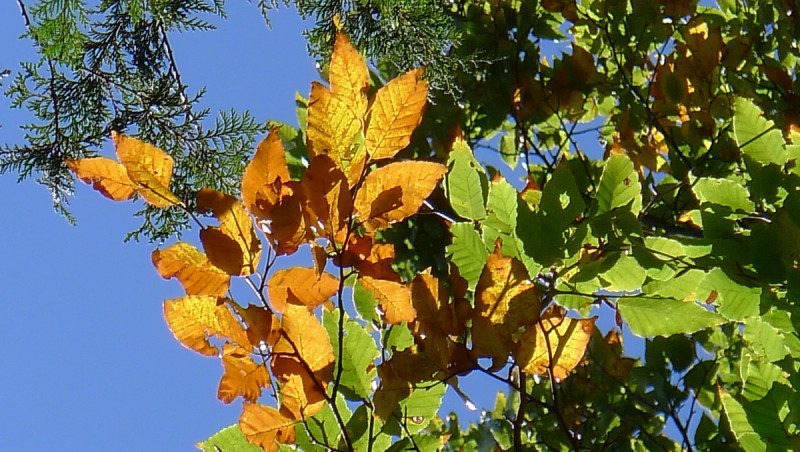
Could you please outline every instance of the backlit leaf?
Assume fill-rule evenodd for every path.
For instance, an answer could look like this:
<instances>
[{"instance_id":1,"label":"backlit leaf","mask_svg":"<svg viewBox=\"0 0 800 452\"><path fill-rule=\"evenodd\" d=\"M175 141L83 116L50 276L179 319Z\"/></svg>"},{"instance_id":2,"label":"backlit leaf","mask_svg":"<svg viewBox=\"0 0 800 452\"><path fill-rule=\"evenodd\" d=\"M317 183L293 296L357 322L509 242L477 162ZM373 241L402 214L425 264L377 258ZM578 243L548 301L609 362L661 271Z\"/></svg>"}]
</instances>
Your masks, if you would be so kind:
<instances>
[{"instance_id":1,"label":"backlit leaf","mask_svg":"<svg viewBox=\"0 0 800 452\"><path fill-rule=\"evenodd\" d=\"M346 318L344 324L342 351L341 361L342 365L342 375L340 381L341 386L350 390L358 397L365 399L371 395L371 382L378 376L373 362L379 357L379 351L374 339L362 326L352 319ZM334 351L338 354L339 327L338 311L331 313L324 311L323 316L323 324L328 332Z\"/></svg>"},{"instance_id":2,"label":"backlit leaf","mask_svg":"<svg viewBox=\"0 0 800 452\"><path fill-rule=\"evenodd\" d=\"M321 382L330 380L334 359L333 352L327 332L313 313L303 306L287 303L284 308L284 312L281 321L281 325L287 339L296 353Z\"/></svg>"},{"instance_id":3,"label":"backlit leaf","mask_svg":"<svg viewBox=\"0 0 800 452\"><path fill-rule=\"evenodd\" d=\"M553 378L557 381L563 381L580 362L583 357L594 327L596 318L584 319L574 319L565 317L563 308L551 308L542 317L541 321L527 330L519 340L519 347L515 353L515 357L523 372L544 376L548 376L548 368L552 372Z\"/></svg>"},{"instance_id":4,"label":"backlit leaf","mask_svg":"<svg viewBox=\"0 0 800 452\"><path fill-rule=\"evenodd\" d=\"M156 147L112 131L112 139L115 145L117 157L121 164L125 166L129 179L137 184L137 192L150 204L156 207L165 207L180 204L180 200L168 189L172 175L173 161L171 157Z\"/></svg>"},{"instance_id":5,"label":"backlit leaf","mask_svg":"<svg viewBox=\"0 0 800 452\"><path fill-rule=\"evenodd\" d=\"M386 322L390 324L398 324L402 322L410 322L414 320L416 316L416 312L411 302L411 291L406 285L396 282L376 279L366 276L361 276L359 279L360 284L367 290L372 292L374 297L377 299L383 311Z\"/></svg>"},{"instance_id":6,"label":"backlit leaf","mask_svg":"<svg viewBox=\"0 0 800 452\"><path fill-rule=\"evenodd\" d=\"M358 218L372 227L378 229L382 229L395 222L401 221L417 212L425 199L430 195L447 170L445 166L440 164L420 161L404 161L390 164L369 173L363 185L356 195L355 207L359 214Z\"/></svg>"},{"instance_id":7,"label":"backlit leaf","mask_svg":"<svg viewBox=\"0 0 800 452\"><path fill-rule=\"evenodd\" d=\"M307 198L312 209L324 227L324 233L332 240L337 240L337 235L343 231L353 209L352 201L347 178L328 156L321 155L314 158L305 172L302 179L302 185L305 190ZM343 241L343 237L339 237L337 241Z\"/></svg>"},{"instance_id":8,"label":"backlit leaf","mask_svg":"<svg viewBox=\"0 0 800 452\"><path fill-rule=\"evenodd\" d=\"M311 226L315 222L313 215L308 206L304 188L300 182L292 181L282 186L282 193L278 201L270 210L270 218L264 219L258 222L260 229L264 232L273 248L278 255L291 254L295 252L299 246L314 240L314 234Z\"/></svg>"},{"instance_id":9,"label":"backlit leaf","mask_svg":"<svg viewBox=\"0 0 800 452\"><path fill-rule=\"evenodd\" d=\"M313 82L309 101L308 114L307 143L309 155L312 159L318 155L324 154L328 155L347 177L352 186L357 179L366 161L366 154L356 146L352 146L354 139L361 129L361 118L357 117L347 104L332 93L323 85Z\"/></svg>"},{"instance_id":10,"label":"backlit leaf","mask_svg":"<svg viewBox=\"0 0 800 452\"><path fill-rule=\"evenodd\" d=\"M161 276L166 279L177 278L188 295L210 295L220 297L225 295L230 285L230 276L210 262L207 256L188 243L178 242L162 250L154 250L151 256L153 263Z\"/></svg>"},{"instance_id":11,"label":"backlit leaf","mask_svg":"<svg viewBox=\"0 0 800 452\"><path fill-rule=\"evenodd\" d=\"M213 452L233 450L239 452L260 452L262 449L255 446L247 441L237 423L221 430L203 442L195 445L204 452Z\"/></svg>"},{"instance_id":12,"label":"backlit leaf","mask_svg":"<svg viewBox=\"0 0 800 452\"><path fill-rule=\"evenodd\" d=\"M412 132L419 125L427 98L427 83L421 77L424 70L420 68L409 72L392 80L379 90L372 105L366 135L366 146L371 160L378 160L392 157L398 152L408 146Z\"/></svg>"},{"instance_id":13,"label":"backlit leaf","mask_svg":"<svg viewBox=\"0 0 800 452\"><path fill-rule=\"evenodd\" d=\"M726 323L726 319L718 314L708 310L691 301L686 302L669 299L649 299L632 297L617 300L618 308L623 317L628 323L633 333L641 337L652 336L667 336L684 333L692 333L708 327Z\"/></svg>"},{"instance_id":14,"label":"backlit leaf","mask_svg":"<svg viewBox=\"0 0 800 452\"><path fill-rule=\"evenodd\" d=\"M210 261L215 265L231 275L245 276L256 271L256 267L260 258L261 244L254 231L251 218L245 209L243 204L233 197L211 189L204 188L198 193L197 204L198 211L202 213L210 211L219 221L220 226L203 229L200 233L200 238Z\"/></svg>"},{"instance_id":15,"label":"backlit leaf","mask_svg":"<svg viewBox=\"0 0 800 452\"><path fill-rule=\"evenodd\" d=\"M269 134L258 146L254 156L245 169L242 179L242 201L247 209L258 218L269 218L269 211L276 202L280 192L280 187L275 186L276 182L286 183L291 179L286 161L284 149L277 128L273 128Z\"/></svg>"},{"instance_id":16,"label":"backlit leaf","mask_svg":"<svg viewBox=\"0 0 800 452\"><path fill-rule=\"evenodd\" d=\"M705 178L699 178L692 189L701 203L710 203L728 207L732 210L737 210L749 213L754 211L755 207L754 203L749 198L749 194L746 188L742 185L734 181L725 179Z\"/></svg>"},{"instance_id":17,"label":"backlit leaf","mask_svg":"<svg viewBox=\"0 0 800 452\"><path fill-rule=\"evenodd\" d=\"M137 185L128 176L127 171L123 165L111 159L100 157L91 158L76 160L69 160L66 162L69 168L85 183L91 183L93 188L98 191L104 196L115 201L121 201L130 199L136 191Z\"/></svg>"},{"instance_id":18,"label":"backlit leaf","mask_svg":"<svg viewBox=\"0 0 800 452\"><path fill-rule=\"evenodd\" d=\"M786 164L787 155L783 138L779 129L775 128L773 121L764 118L760 109L750 101L741 97L736 99L734 107L733 130L736 141L743 153L764 164L774 163L780 165Z\"/></svg>"},{"instance_id":19,"label":"backlit leaf","mask_svg":"<svg viewBox=\"0 0 800 452\"><path fill-rule=\"evenodd\" d=\"M448 164L449 170L446 181L450 203L454 211L463 218L471 220L479 220L486 217L486 211L485 207L488 184L483 168L474 158L470 149L463 140L457 140L454 144L449 156Z\"/></svg>"},{"instance_id":20,"label":"backlit leaf","mask_svg":"<svg viewBox=\"0 0 800 452\"><path fill-rule=\"evenodd\" d=\"M638 213L641 208L641 187L638 174L635 170L633 164L627 155L614 153L606 161L597 191L598 215L626 205L634 201L630 211Z\"/></svg>"},{"instance_id":21,"label":"backlit leaf","mask_svg":"<svg viewBox=\"0 0 800 452\"><path fill-rule=\"evenodd\" d=\"M741 404L722 388L718 386L717 390L723 409L728 421L729 426L735 437L744 450L748 452L755 451L766 451L767 447L752 427Z\"/></svg>"},{"instance_id":22,"label":"backlit leaf","mask_svg":"<svg viewBox=\"0 0 800 452\"><path fill-rule=\"evenodd\" d=\"M256 402L261 395L262 389L270 385L270 376L265 366L254 362L249 356L249 351L226 343L223 347L222 363L225 371L219 383L217 397L224 403L230 403L237 397L241 396L245 401Z\"/></svg>"},{"instance_id":23,"label":"backlit leaf","mask_svg":"<svg viewBox=\"0 0 800 452\"><path fill-rule=\"evenodd\" d=\"M306 267L291 267L293 268L279 270L273 274L268 283L268 291L270 303L273 309L278 312L283 312L286 303L291 303L312 309L321 304L337 293L339 286L339 280L329 273L322 273L318 279L314 269Z\"/></svg>"},{"instance_id":24,"label":"backlit leaf","mask_svg":"<svg viewBox=\"0 0 800 452\"><path fill-rule=\"evenodd\" d=\"M278 351L271 361L272 372L280 384L281 404L281 412L294 419L301 420L317 414L325 405L325 383L309 372L307 368L294 356L279 355L283 348L277 347Z\"/></svg>"},{"instance_id":25,"label":"backlit leaf","mask_svg":"<svg viewBox=\"0 0 800 452\"><path fill-rule=\"evenodd\" d=\"M240 345L249 347L250 343L243 327L234 316L229 307L226 299L209 296L196 296L192 295L164 301L164 315L168 325L176 339L188 348L208 356L215 356L219 354L217 347L211 345L208 340L209 337L227 338Z\"/></svg>"},{"instance_id":26,"label":"backlit leaf","mask_svg":"<svg viewBox=\"0 0 800 452\"><path fill-rule=\"evenodd\" d=\"M267 452L278 451L280 444L290 444L294 442L296 437L294 420L286 417L273 408L255 403L245 403L239 421L239 426L242 432L249 442L258 446Z\"/></svg>"},{"instance_id":27,"label":"backlit leaf","mask_svg":"<svg viewBox=\"0 0 800 452\"><path fill-rule=\"evenodd\" d=\"M446 249L448 257L456 266L460 274L468 283L469 289L474 289L477 284L489 254L483 241L471 222L455 223L450 225L450 231L453 237L452 242Z\"/></svg>"},{"instance_id":28,"label":"backlit leaf","mask_svg":"<svg viewBox=\"0 0 800 452\"><path fill-rule=\"evenodd\" d=\"M333 95L341 99L356 116L360 118L364 116L367 106L367 90L369 86L369 74L365 62L344 33L339 32L336 37L329 67L329 78Z\"/></svg>"}]
</instances>

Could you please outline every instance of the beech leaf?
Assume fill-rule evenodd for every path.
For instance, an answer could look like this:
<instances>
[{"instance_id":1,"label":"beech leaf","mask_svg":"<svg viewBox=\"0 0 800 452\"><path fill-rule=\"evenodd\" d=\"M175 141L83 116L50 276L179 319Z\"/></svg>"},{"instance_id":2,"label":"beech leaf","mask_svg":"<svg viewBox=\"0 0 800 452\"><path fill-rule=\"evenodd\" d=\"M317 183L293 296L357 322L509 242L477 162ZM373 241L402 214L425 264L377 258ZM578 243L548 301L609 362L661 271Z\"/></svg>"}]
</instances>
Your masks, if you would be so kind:
<instances>
[{"instance_id":1,"label":"beech leaf","mask_svg":"<svg viewBox=\"0 0 800 452\"><path fill-rule=\"evenodd\" d=\"M261 244L254 231L251 218L245 209L243 204L233 197L205 187L198 193L197 204L197 209L202 213L209 211L220 221L220 226L203 229L200 233L200 238L210 261L215 265L231 275L246 276L256 271L256 267L260 258Z\"/></svg>"},{"instance_id":2,"label":"beech leaf","mask_svg":"<svg viewBox=\"0 0 800 452\"><path fill-rule=\"evenodd\" d=\"M360 118L364 116L367 106L367 90L369 86L369 75L366 64L358 52L352 45L348 37L340 31L336 37L329 67L329 77L332 93L343 101L356 117Z\"/></svg>"},{"instance_id":3,"label":"beech leaf","mask_svg":"<svg viewBox=\"0 0 800 452\"><path fill-rule=\"evenodd\" d=\"M262 389L270 385L270 377L265 366L254 362L249 356L249 351L241 347L225 344L223 348L222 362L225 371L219 383L217 397L224 403L229 404L239 396L250 402L256 402L261 395Z\"/></svg>"},{"instance_id":4,"label":"beech leaf","mask_svg":"<svg viewBox=\"0 0 800 452\"><path fill-rule=\"evenodd\" d=\"M293 268L279 270L273 274L268 283L268 291L271 307L278 312L283 312L286 303L290 303L305 306L310 310L326 301L338 291L339 285L339 279L328 273L321 273L318 278L314 269L306 267L291 267Z\"/></svg>"},{"instance_id":5,"label":"beech leaf","mask_svg":"<svg viewBox=\"0 0 800 452\"><path fill-rule=\"evenodd\" d=\"M239 426L246 439L251 443L260 447L267 452L277 452L281 444L289 444L294 443L296 436L294 420L286 417L273 408L255 403L245 403L239 421Z\"/></svg>"},{"instance_id":6,"label":"beech leaf","mask_svg":"<svg viewBox=\"0 0 800 452\"><path fill-rule=\"evenodd\" d=\"M137 186L128 176L127 171L123 165L113 160L102 157L91 158L76 160L67 160L67 165L83 182L92 184L93 189L99 191L103 196L116 201L121 201L130 199L136 191Z\"/></svg>"},{"instance_id":7,"label":"beech leaf","mask_svg":"<svg viewBox=\"0 0 800 452\"><path fill-rule=\"evenodd\" d=\"M372 292L375 299L377 299L383 311L386 322L390 324L398 324L404 322L412 322L416 317L416 312L411 302L411 290L405 285L397 282L377 279L362 275L358 280L364 288Z\"/></svg>"},{"instance_id":8,"label":"beech leaf","mask_svg":"<svg viewBox=\"0 0 800 452\"><path fill-rule=\"evenodd\" d=\"M151 255L153 263L161 276L166 279L177 278L188 295L208 295L220 297L225 295L230 285L230 276L210 262L205 254L201 252L191 245L184 242L178 242L162 250L154 250Z\"/></svg>"},{"instance_id":9,"label":"beech leaf","mask_svg":"<svg viewBox=\"0 0 800 452\"><path fill-rule=\"evenodd\" d=\"M248 211L258 218L268 218L271 207L275 204L280 193L280 187L275 185L289 182L290 177L283 146L277 128L273 128L267 137L258 145L255 155L246 167L242 179L241 189L243 202Z\"/></svg>"},{"instance_id":10,"label":"beech leaf","mask_svg":"<svg viewBox=\"0 0 800 452\"><path fill-rule=\"evenodd\" d=\"M229 339L233 342L243 346L250 346L250 342L243 327L234 316L229 307L227 299L210 296L202 296L190 295L178 299L166 300L164 304L164 315L168 325L176 339L188 348L204 355L215 356L219 354L219 349L209 343L208 338L212 336Z\"/></svg>"},{"instance_id":11,"label":"beech leaf","mask_svg":"<svg viewBox=\"0 0 800 452\"><path fill-rule=\"evenodd\" d=\"M313 313L305 307L287 303L284 308L284 313L280 322L286 338L291 346L291 350L283 350L289 353L296 353L321 382L330 380L332 373L334 358L333 350L327 332Z\"/></svg>"},{"instance_id":12,"label":"beech leaf","mask_svg":"<svg viewBox=\"0 0 800 452\"><path fill-rule=\"evenodd\" d=\"M180 200L169 190L173 167L173 159L163 151L151 145L112 131L112 139L115 145L117 157L120 162L126 169L129 179L137 184L137 191L147 203L160 208L180 204Z\"/></svg>"},{"instance_id":13,"label":"beech leaf","mask_svg":"<svg viewBox=\"0 0 800 452\"><path fill-rule=\"evenodd\" d=\"M370 112L365 144L371 160L379 160L393 157L400 151L409 145L412 133L420 123L427 99L427 83L422 78L423 68L418 68L390 81L376 93Z\"/></svg>"}]
</instances>

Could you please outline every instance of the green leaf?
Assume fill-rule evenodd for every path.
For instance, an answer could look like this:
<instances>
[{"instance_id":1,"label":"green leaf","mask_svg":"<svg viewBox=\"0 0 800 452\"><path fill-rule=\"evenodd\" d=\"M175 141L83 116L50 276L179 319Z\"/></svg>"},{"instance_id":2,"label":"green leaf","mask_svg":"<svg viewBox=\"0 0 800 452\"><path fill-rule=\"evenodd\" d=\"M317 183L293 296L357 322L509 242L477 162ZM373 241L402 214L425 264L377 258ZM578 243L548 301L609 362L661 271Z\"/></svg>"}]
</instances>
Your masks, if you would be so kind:
<instances>
[{"instance_id":1,"label":"green leaf","mask_svg":"<svg viewBox=\"0 0 800 452\"><path fill-rule=\"evenodd\" d=\"M385 334L384 348L393 351L401 351L406 349L414 344L414 338L406 323L400 323L402 324L392 325Z\"/></svg>"},{"instance_id":2,"label":"green leaf","mask_svg":"<svg viewBox=\"0 0 800 452\"><path fill-rule=\"evenodd\" d=\"M750 424L744 409L741 404L737 401L727 392L722 387L718 387L718 393L731 430L739 443L746 452L766 451L766 446Z\"/></svg>"},{"instance_id":3,"label":"green leaf","mask_svg":"<svg viewBox=\"0 0 800 452\"><path fill-rule=\"evenodd\" d=\"M446 390L446 384L436 381L424 382L413 389L410 395L399 402L395 412L400 416L392 416L386 426L388 433L397 434L404 430L397 422L403 422L407 430L411 433L416 433L425 428L428 424L436 415L440 407L442 398Z\"/></svg>"},{"instance_id":4,"label":"green leaf","mask_svg":"<svg viewBox=\"0 0 800 452\"><path fill-rule=\"evenodd\" d=\"M637 214L641 209L641 186L638 174L635 170L632 162L625 154L613 154L607 160L601 176L596 195L598 210L596 214L600 215L609 212L614 209L625 206L632 202L631 211Z\"/></svg>"},{"instance_id":5,"label":"green leaf","mask_svg":"<svg viewBox=\"0 0 800 452\"><path fill-rule=\"evenodd\" d=\"M217 452L221 450L224 452L260 452L262 449L249 443L245 438L240 429L238 424L234 424L221 430L206 440L197 444L197 447L202 449L205 452Z\"/></svg>"},{"instance_id":6,"label":"green leaf","mask_svg":"<svg viewBox=\"0 0 800 452\"><path fill-rule=\"evenodd\" d=\"M490 184L487 206L489 212L487 217L482 223L484 227L489 227L506 234L512 234L516 228L517 224L518 194L517 190L505 179Z\"/></svg>"},{"instance_id":7,"label":"green leaf","mask_svg":"<svg viewBox=\"0 0 800 452\"><path fill-rule=\"evenodd\" d=\"M484 266L488 257L488 251L472 223L453 223L450 227L451 234L453 235L452 243L446 248L447 256L457 267L461 276L468 281L470 290L474 290Z\"/></svg>"},{"instance_id":8,"label":"green leaf","mask_svg":"<svg viewBox=\"0 0 800 452\"><path fill-rule=\"evenodd\" d=\"M722 269L718 268L714 268L709 272L698 286L698 297L704 300L707 299L711 292L714 291L718 294L713 302L719 307L718 312L727 318L733 320L741 320L748 316L756 316L759 314L761 289L757 287L752 288L738 284L728 277Z\"/></svg>"},{"instance_id":9,"label":"green leaf","mask_svg":"<svg viewBox=\"0 0 800 452\"><path fill-rule=\"evenodd\" d=\"M728 322L725 318L692 302L684 302L671 299L651 299L632 297L617 299L617 307L635 335L643 337L652 336L669 336L674 334L693 333L702 329L722 324Z\"/></svg>"},{"instance_id":10,"label":"green leaf","mask_svg":"<svg viewBox=\"0 0 800 452\"><path fill-rule=\"evenodd\" d=\"M759 358L764 358L769 362L775 362L780 360L788 354L788 350L785 344L784 335L776 328L757 317L753 317L745 319L744 339L749 342L751 348Z\"/></svg>"},{"instance_id":11,"label":"green leaf","mask_svg":"<svg viewBox=\"0 0 800 452\"><path fill-rule=\"evenodd\" d=\"M764 164L774 163L780 165L786 164L787 155L783 138L780 131L774 127L773 121L764 118L760 109L749 100L742 98L737 98L734 107L733 129L735 139L743 153Z\"/></svg>"},{"instance_id":12,"label":"green leaf","mask_svg":"<svg viewBox=\"0 0 800 452\"><path fill-rule=\"evenodd\" d=\"M603 269L599 275L606 283L605 290L613 292L625 292L639 290L647 277L647 273L645 269L640 266L638 262L634 257L622 254L619 254L615 260L613 255L608 257L601 266Z\"/></svg>"},{"instance_id":13,"label":"green leaf","mask_svg":"<svg viewBox=\"0 0 800 452\"><path fill-rule=\"evenodd\" d=\"M516 147L515 140L515 132L508 132L500 138L500 154L502 159L511 169L515 169L517 166L520 154Z\"/></svg>"},{"instance_id":14,"label":"green leaf","mask_svg":"<svg viewBox=\"0 0 800 452\"><path fill-rule=\"evenodd\" d=\"M542 192L541 208L545 214L545 220L542 226L545 230L561 231L568 225L574 222L578 216L582 213L586 206L581 192L578 188L575 178L567 165L563 164L558 166L551 178L545 185Z\"/></svg>"},{"instance_id":15,"label":"green leaf","mask_svg":"<svg viewBox=\"0 0 800 452\"><path fill-rule=\"evenodd\" d=\"M350 390L361 399L366 399L372 394L371 383L377 376L376 368L370 365L379 357L379 351L373 337L360 325L351 319L345 318L341 359L342 371L340 383L342 387ZM339 341L338 311L333 313L323 310L323 325L328 332L334 352L337 356L338 363Z\"/></svg>"},{"instance_id":16,"label":"green leaf","mask_svg":"<svg viewBox=\"0 0 800 452\"><path fill-rule=\"evenodd\" d=\"M749 192L744 186L734 181L726 179L704 178L699 178L693 188L694 192L701 203L709 203L729 207L731 210L749 213L754 211L755 207L754 203L749 198Z\"/></svg>"},{"instance_id":17,"label":"green leaf","mask_svg":"<svg viewBox=\"0 0 800 452\"><path fill-rule=\"evenodd\" d=\"M374 297L372 292L363 287L357 279L352 291L354 305L360 317L369 322L376 322L380 319L376 310L379 301Z\"/></svg>"},{"instance_id":18,"label":"green leaf","mask_svg":"<svg viewBox=\"0 0 800 452\"><path fill-rule=\"evenodd\" d=\"M474 157L468 146L463 141L457 140L450 153L448 163L449 171L446 177L447 195L454 211L463 218L473 220L479 220L486 217L485 198L488 184L484 170Z\"/></svg>"},{"instance_id":19,"label":"green leaf","mask_svg":"<svg viewBox=\"0 0 800 452\"><path fill-rule=\"evenodd\" d=\"M644 239L644 243L647 249L651 251L656 258L663 261L668 261L686 256L686 251L681 243L675 240L663 237L648 237Z\"/></svg>"}]
</instances>

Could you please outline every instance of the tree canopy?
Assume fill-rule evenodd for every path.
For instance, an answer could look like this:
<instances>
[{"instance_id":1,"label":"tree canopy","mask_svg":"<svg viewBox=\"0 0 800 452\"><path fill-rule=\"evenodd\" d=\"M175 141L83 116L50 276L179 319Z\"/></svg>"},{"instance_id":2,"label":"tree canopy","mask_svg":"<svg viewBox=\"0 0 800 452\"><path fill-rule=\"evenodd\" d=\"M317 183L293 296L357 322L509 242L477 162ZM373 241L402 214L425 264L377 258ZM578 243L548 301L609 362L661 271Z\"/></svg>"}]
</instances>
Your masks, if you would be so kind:
<instances>
[{"instance_id":1,"label":"tree canopy","mask_svg":"<svg viewBox=\"0 0 800 452\"><path fill-rule=\"evenodd\" d=\"M205 450L288 450L291 444L303 450L798 450L798 301L800 288L800 150L797 5L787 1L509 0L446 2L296 0L297 9L317 21L306 37L326 79L297 97L298 124L262 123L245 112L227 112L210 126L200 97L183 84L169 44L169 32L211 28L203 14L225 15L224 2L107 0L91 10L81 1L40 1L21 12L42 60L23 64L5 93L37 116L24 142L2 148L0 170L39 175L61 210L76 176L113 200L141 199L144 224L132 235L164 240L195 223L203 250L181 241L152 252L160 276L179 280L187 295L164 302L164 316L176 339L195 352L220 358L225 369L216 394L221 401L245 400L240 421L198 445ZM437 416L444 391L454 391L471 404L458 382L480 373L507 388L477 422L463 429L456 413L443 420ZM313 259L305 266L283 267L280 260L307 246ZM95 147L112 136L118 160L96 156ZM233 299L228 288L236 280L250 286L252 299ZM262 13L280 5L260 0Z\"/></svg>"}]
</instances>

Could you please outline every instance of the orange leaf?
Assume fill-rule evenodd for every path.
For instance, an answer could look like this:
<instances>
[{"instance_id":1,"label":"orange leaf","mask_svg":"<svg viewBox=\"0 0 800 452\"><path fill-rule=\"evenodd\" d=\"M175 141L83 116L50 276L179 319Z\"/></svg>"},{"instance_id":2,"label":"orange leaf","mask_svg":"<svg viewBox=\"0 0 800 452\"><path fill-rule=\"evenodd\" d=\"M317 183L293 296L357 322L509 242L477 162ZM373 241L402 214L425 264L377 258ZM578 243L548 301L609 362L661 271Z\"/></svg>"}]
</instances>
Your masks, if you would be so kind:
<instances>
[{"instance_id":1,"label":"orange leaf","mask_svg":"<svg viewBox=\"0 0 800 452\"><path fill-rule=\"evenodd\" d=\"M333 351L328 334L314 314L305 307L287 303L284 307L284 311L281 321L281 325L287 340L292 348L292 352L296 353L314 374L318 381L323 382L331 379L334 359Z\"/></svg>"},{"instance_id":2,"label":"orange leaf","mask_svg":"<svg viewBox=\"0 0 800 452\"><path fill-rule=\"evenodd\" d=\"M275 452L279 450L280 444L290 444L296 441L295 421L284 416L273 408L254 403L244 403L243 412L239 420L239 426L246 439L251 443L262 448L265 452Z\"/></svg>"},{"instance_id":3,"label":"orange leaf","mask_svg":"<svg viewBox=\"0 0 800 452\"><path fill-rule=\"evenodd\" d=\"M548 375L548 368L552 369L553 378L562 382L568 375L581 361L593 330L596 317L588 319L573 319L564 317L564 308L555 307L548 310L542 317L541 322L527 330L519 340L519 347L515 353L515 357L523 372L531 374Z\"/></svg>"},{"instance_id":4,"label":"orange leaf","mask_svg":"<svg viewBox=\"0 0 800 452\"><path fill-rule=\"evenodd\" d=\"M377 92L369 117L365 144L371 160L377 160L394 157L396 153L409 145L412 133L420 123L427 99L427 82L421 79L423 70L419 68L394 79L389 82Z\"/></svg>"},{"instance_id":5,"label":"orange leaf","mask_svg":"<svg viewBox=\"0 0 800 452\"><path fill-rule=\"evenodd\" d=\"M278 128L273 128L267 137L258 146L254 158L248 163L242 178L242 200L248 211L258 218L268 218L270 208L275 204L280 193L280 187L275 186L276 182L285 183L289 182L290 176L286 162L284 149L278 133Z\"/></svg>"},{"instance_id":6,"label":"orange leaf","mask_svg":"<svg viewBox=\"0 0 800 452\"><path fill-rule=\"evenodd\" d=\"M246 308L242 308L237 305L233 305L237 312L248 327L246 331L249 342L255 346L263 349L262 345L272 346L277 342L281 334L279 321L273 314L263 307L255 305L251 305Z\"/></svg>"},{"instance_id":7,"label":"orange leaf","mask_svg":"<svg viewBox=\"0 0 800 452\"><path fill-rule=\"evenodd\" d=\"M369 290L378 301L383 311L386 322L390 324L398 324L404 322L412 322L416 317L416 312L411 302L411 292L409 288L403 284L396 282L376 279L363 275L359 277L359 281L365 289Z\"/></svg>"},{"instance_id":8,"label":"orange leaf","mask_svg":"<svg viewBox=\"0 0 800 452\"><path fill-rule=\"evenodd\" d=\"M314 265L315 275L318 280L324 272L325 267L328 258L327 253L323 247L319 245L315 244L311 248Z\"/></svg>"},{"instance_id":9,"label":"orange leaf","mask_svg":"<svg viewBox=\"0 0 800 452\"><path fill-rule=\"evenodd\" d=\"M465 324L458 321L454 308L454 303L450 303L450 296L443 282L430 274L430 270L420 274L412 281L411 290L413 305L417 313L414 328L415 332L429 332L426 336L430 336L430 331L438 331L443 335L459 336L464 332Z\"/></svg>"},{"instance_id":10,"label":"orange leaf","mask_svg":"<svg viewBox=\"0 0 800 452\"><path fill-rule=\"evenodd\" d=\"M282 355L273 357L271 364L274 375L280 381L281 405L281 411L294 419L302 420L314 415L322 409L326 401L325 394L325 383L318 380L308 372L301 362L294 357Z\"/></svg>"},{"instance_id":11,"label":"orange leaf","mask_svg":"<svg viewBox=\"0 0 800 452\"><path fill-rule=\"evenodd\" d=\"M215 336L222 338L228 338L233 342L243 346L250 346L250 342L242 326L230 310L227 299L210 296L200 296L190 295L178 299L166 300L164 304L164 314L168 325L176 339L188 348L208 356L215 356L219 354L218 348L209 344L208 337Z\"/></svg>"},{"instance_id":12,"label":"orange leaf","mask_svg":"<svg viewBox=\"0 0 800 452\"><path fill-rule=\"evenodd\" d=\"M91 183L93 188L98 191L104 196L115 201L121 201L130 199L136 191L137 185L128 177L126 167L115 161L107 158L99 157L76 160L69 160L65 163L84 183Z\"/></svg>"},{"instance_id":13,"label":"orange leaf","mask_svg":"<svg viewBox=\"0 0 800 452\"><path fill-rule=\"evenodd\" d=\"M369 86L369 75L366 64L345 34L340 31L336 37L329 69L329 78L333 95L341 99L358 119L363 117L366 111L367 103L367 90Z\"/></svg>"},{"instance_id":14,"label":"orange leaf","mask_svg":"<svg viewBox=\"0 0 800 452\"><path fill-rule=\"evenodd\" d=\"M180 204L180 200L169 190L173 167L173 161L171 157L156 147L112 131L112 139L115 145L117 157L121 164L125 166L129 178L137 184L137 192L144 198L147 203L160 208Z\"/></svg>"},{"instance_id":15,"label":"orange leaf","mask_svg":"<svg viewBox=\"0 0 800 452\"><path fill-rule=\"evenodd\" d=\"M314 222L313 213L309 211L303 187L300 182L292 181L282 186L283 192L279 200L270 210L270 217L259 221L259 226L266 235L278 255L294 253L301 244L315 240L311 226Z\"/></svg>"},{"instance_id":16,"label":"orange leaf","mask_svg":"<svg viewBox=\"0 0 800 452\"><path fill-rule=\"evenodd\" d=\"M219 384L217 397L224 403L229 404L239 396L250 402L256 402L261 395L263 387L268 387L270 383L270 377L265 366L257 364L250 358L248 350L228 344L224 344L222 360L225 371Z\"/></svg>"},{"instance_id":17,"label":"orange leaf","mask_svg":"<svg viewBox=\"0 0 800 452\"><path fill-rule=\"evenodd\" d=\"M200 233L200 238L209 259L212 263L229 274L244 276L255 272L261 254L261 245L254 231L251 218L246 211L242 203L233 197L205 187L198 193L197 204L197 209L202 213L209 211L219 220L221 226L203 229Z\"/></svg>"},{"instance_id":18,"label":"orange leaf","mask_svg":"<svg viewBox=\"0 0 800 452\"><path fill-rule=\"evenodd\" d=\"M179 280L187 295L199 295L224 296L230 286L230 276L214 265L208 260L207 256L188 243L180 242L161 250L153 250L151 257L158 272L163 278L168 279L175 277Z\"/></svg>"},{"instance_id":19,"label":"orange leaf","mask_svg":"<svg viewBox=\"0 0 800 452\"><path fill-rule=\"evenodd\" d=\"M302 184L311 207L317 217L323 223L325 235L334 241L337 236L345 227L353 208L352 201L347 178L329 157L321 155L314 158L305 172L302 179Z\"/></svg>"},{"instance_id":20,"label":"orange leaf","mask_svg":"<svg viewBox=\"0 0 800 452\"><path fill-rule=\"evenodd\" d=\"M447 167L441 164L419 161L404 161L390 164L369 173L357 195L354 203L360 220L366 222L375 229L382 229L395 222L401 221L416 213L423 202L430 194L447 171Z\"/></svg>"},{"instance_id":21,"label":"orange leaf","mask_svg":"<svg viewBox=\"0 0 800 452\"><path fill-rule=\"evenodd\" d=\"M305 267L291 267L293 268L279 270L273 274L268 283L268 291L271 305L276 312L283 312L286 303L290 303L305 306L309 309L313 309L324 302L337 293L339 285L338 279L328 273L324 273L318 278L313 268Z\"/></svg>"}]
</instances>

